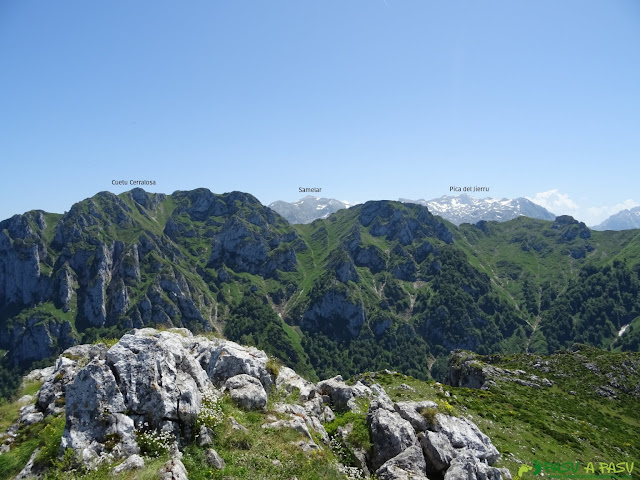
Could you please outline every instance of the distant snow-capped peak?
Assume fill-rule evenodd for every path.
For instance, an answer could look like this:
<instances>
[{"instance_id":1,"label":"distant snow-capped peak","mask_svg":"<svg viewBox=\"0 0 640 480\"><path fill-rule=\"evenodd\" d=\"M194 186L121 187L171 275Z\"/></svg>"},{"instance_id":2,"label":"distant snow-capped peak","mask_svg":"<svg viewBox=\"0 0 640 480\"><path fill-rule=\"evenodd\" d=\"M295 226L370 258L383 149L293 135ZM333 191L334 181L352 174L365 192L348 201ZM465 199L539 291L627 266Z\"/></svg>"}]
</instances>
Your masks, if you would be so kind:
<instances>
[{"instance_id":1,"label":"distant snow-capped peak","mask_svg":"<svg viewBox=\"0 0 640 480\"><path fill-rule=\"evenodd\" d=\"M413 200L400 198L400 202L421 204L427 207L432 214L440 216L457 225L464 223L475 223L481 220L506 221L521 216L549 220L554 220L556 216L544 208L523 197L512 199L496 199L488 197L482 198L473 197L466 194L455 196L444 196L430 200Z\"/></svg>"},{"instance_id":2,"label":"distant snow-capped peak","mask_svg":"<svg viewBox=\"0 0 640 480\"><path fill-rule=\"evenodd\" d=\"M321 218L325 218L336 211L350 207L348 203L333 199L317 197L317 196L308 195L295 202L276 201L270 204L269 207L284 217L290 224L301 224L310 223L315 220Z\"/></svg>"},{"instance_id":3,"label":"distant snow-capped peak","mask_svg":"<svg viewBox=\"0 0 640 480\"><path fill-rule=\"evenodd\" d=\"M640 206L623 210L611 216L597 226L591 227L595 230L624 230L640 228Z\"/></svg>"},{"instance_id":4,"label":"distant snow-capped peak","mask_svg":"<svg viewBox=\"0 0 640 480\"><path fill-rule=\"evenodd\" d=\"M547 220L554 220L556 216L544 208L523 197L512 199L477 198L466 194L455 196L444 196L430 200L413 200L402 198L398 200L404 203L414 203L426 206L432 214L438 215L457 225L464 223L475 223L481 220L506 221L520 216L524 216ZM295 202L275 201L268 206L293 224L310 223L316 219L325 218L337 211L355 205L351 203L338 200L308 195Z\"/></svg>"}]
</instances>

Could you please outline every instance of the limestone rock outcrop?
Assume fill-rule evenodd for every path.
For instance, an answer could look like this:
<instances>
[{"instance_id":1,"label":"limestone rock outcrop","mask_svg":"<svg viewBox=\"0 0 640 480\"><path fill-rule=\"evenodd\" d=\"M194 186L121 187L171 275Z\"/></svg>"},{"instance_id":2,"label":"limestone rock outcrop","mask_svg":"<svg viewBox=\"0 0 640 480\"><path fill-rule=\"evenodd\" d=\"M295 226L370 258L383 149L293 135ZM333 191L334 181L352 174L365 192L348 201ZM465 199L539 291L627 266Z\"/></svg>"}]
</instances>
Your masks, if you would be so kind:
<instances>
[{"instance_id":1,"label":"limestone rock outcrop","mask_svg":"<svg viewBox=\"0 0 640 480\"><path fill-rule=\"evenodd\" d=\"M280 368L276 377L266 366L268 358L264 352L225 340L195 336L185 329L158 330L145 328L130 331L109 349L103 344L74 346L62 353L54 367L32 372L28 378L45 380L36 397L25 397L19 420L4 437L10 438L20 427L42 422L45 416L65 414L66 422L59 453L72 449L85 467L94 467L103 461L111 464L124 460L110 470L117 473L144 467L144 435L153 435L166 441L170 459L158 472L160 478L185 480L188 472L181 460L181 449L192 442L206 450L204 457L211 468L224 469L226 463L214 449L216 432L199 421L199 414L210 407L209 398L227 395L243 410L264 412L263 429L293 429L300 437L290 443L306 455L334 446L336 440L349 450L355 466L345 467L382 480L475 479L510 479L509 472L492 467L500 455L489 439L469 419L437 413L437 404L429 400L393 402L383 387L366 376L350 385L339 376L313 384L286 367ZM335 419L337 413L360 419L358 436L365 425L370 435L370 448L350 443L356 432L354 420L336 429L334 438L329 436L325 424ZM246 436L251 431L230 418L225 420L233 431ZM269 396L275 394L293 403L276 402L269 405ZM22 471L30 479L32 465ZM8 439L0 453L11 447ZM360 411L368 405L368 412Z\"/></svg>"},{"instance_id":2,"label":"limestone rock outcrop","mask_svg":"<svg viewBox=\"0 0 640 480\"><path fill-rule=\"evenodd\" d=\"M368 413L367 419L371 432L373 447L373 453L372 464L375 470L392 458L400 454L408 448L416 444L416 439L415 432L409 422L403 419L399 414L383 409L376 409Z\"/></svg>"},{"instance_id":3,"label":"limestone rock outcrop","mask_svg":"<svg viewBox=\"0 0 640 480\"><path fill-rule=\"evenodd\" d=\"M490 364L480 360L476 354L468 351L454 351L449 358L449 366L447 376L447 383L453 386L467 388L471 388L487 390L496 385L496 380L504 382L512 382L521 385L535 388L552 387L554 383L546 378L540 378L536 375L528 373L522 370L516 370L514 371L494 366Z\"/></svg>"},{"instance_id":4,"label":"limestone rock outcrop","mask_svg":"<svg viewBox=\"0 0 640 480\"><path fill-rule=\"evenodd\" d=\"M65 388L67 421L61 448L74 448L88 463L108 454L115 458L127 457L139 451L135 436L137 431L169 432L178 444L190 440L205 395L223 387L229 390L233 399L246 409L265 408L267 397L263 384L273 385L273 380L265 367L267 358L264 352L246 348L229 341L195 337L186 329L162 331L146 328L129 333L107 351L103 349L74 347L63 354L58 363L57 373L49 378L40 394L40 404L46 411L55 400L61 373L66 369L74 372L72 381ZM69 365L65 355L80 358L87 364L78 370L78 364Z\"/></svg>"}]
</instances>

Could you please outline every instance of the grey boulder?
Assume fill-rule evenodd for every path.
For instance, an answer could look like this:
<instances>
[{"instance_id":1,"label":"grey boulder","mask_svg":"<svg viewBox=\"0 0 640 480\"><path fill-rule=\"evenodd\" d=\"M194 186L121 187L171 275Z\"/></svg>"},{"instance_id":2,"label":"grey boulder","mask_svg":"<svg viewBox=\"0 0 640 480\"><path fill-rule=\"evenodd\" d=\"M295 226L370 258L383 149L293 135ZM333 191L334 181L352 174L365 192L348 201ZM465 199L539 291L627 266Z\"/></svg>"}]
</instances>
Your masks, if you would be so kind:
<instances>
[{"instance_id":1,"label":"grey boulder","mask_svg":"<svg viewBox=\"0 0 640 480\"><path fill-rule=\"evenodd\" d=\"M143 468L145 464L143 458L136 454L129 456L124 462L112 469L113 474L117 475L123 472Z\"/></svg>"},{"instance_id":2,"label":"grey boulder","mask_svg":"<svg viewBox=\"0 0 640 480\"><path fill-rule=\"evenodd\" d=\"M158 471L158 475L161 480L188 480L187 472L185 467L179 458L174 458L165 463L165 465Z\"/></svg>"},{"instance_id":3,"label":"grey boulder","mask_svg":"<svg viewBox=\"0 0 640 480\"><path fill-rule=\"evenodd\" d=\"M42 387L38 393L36 405L45 415L55 415L64 411L64 407L66 395L66 388L75 378L78 371L91 360L104 360L107 348L104 344L98 344L96 345L80 345L72 347L66 350L59 356L51 370L47 369L40 370L33 376L43 379Z\"/></svg>"},{"instance_id":4,"label":"grey boulder","mask_svg":"<svg viewBox=\"0 0 640 480\"><path fill-rule=\"evenodd\" d=\"M207 427L203 425L200 429L196 437L196 442L199 447L204 447L213 444L213 437L212 439L213 432Z\"/></svg>"},{"instance_id":5,"label":"grey boulder","mask_svg":"<svg viewBox=\"0 0 640 480\"><path fill-rule=\"evenodd\" d=\"M415 433L410 423L401 418L399 414L381 408L370 412L367 416L367 422L370 428L373 445L373 451L372 466L376 469L383 465L385 462L396 456L406 449L416 444Z\"/></svg>"},{"instance_id":6,"label":"grey boulder","mask_svg":"<svg viewBox=\"0 0 640 480\"><path fill-rule=\"evenodd\" d=\"M436 418L438 426L437 430L448 438L453 448L458 449L464 449L476 457L492 465L500 456L498 451L487 436L472 422L463 417L456 417L437 413Z\"/></svg>"},{"instance_id":7,"label":"grey boulder","mask_svg":"<svg viewBox=\"0 0 640 480\"><path fill-rule=\"evenodd\" d=\"M121 391L111 370L105 365L104 361L95 360L77 373L74 380L66 389L66 424L61 444L61 449L72 448L78 452L84 462L96 462L99 455L105 451L105 444L110 436L119 440L114 450L115 458L127 457L139 451L135 438L133 420L124 414L127 408Z\"/></svg>"},{"instance_id":8,"label":"grey boulder","mask_svg":"<svg viewBox=\"0 0 640 480\"><path fill-rule=\"evenodd\" d=\"M456 457L456 453L449 440L444 433L428 431L417 435L424 454L425 459L427 459L430 472L443 472L448 469L452 461Z\"/></svg>"},{"instance_id":9,"label":"grey boulder","mask_svg":"<svg viewBox=\"0 0 640 480\"><path fill-rule=\"evenodd\" d=\"M168 420L186 425L193 424L201 407L203 391L211 389L212 385L204 370L185 347L186 339L180 334L147 329L142 329L126 335L106 353L107 362L118 377L128 410L135 412L139 416L143 416L152 428L159 428L164 421Z\"/></svg>"},{"instance_id":10,"label":"grey boulder","mask_svg":"<svg viewBox=\"0 0 640 480\"><path fill-rule=\"evenodd\" d=\"M294 430L301 434L310 440L314 440L305 421L299 417L295 416L288 420L277 420L266 423L262 425L262 428L281 429L289 428Z\"/></svg>"},{"instance_id":11,"label":"grey boulder","mask_svg":"<svg viewBox=\"0 0 640 480\"><path fill-rule=\"evenodd\" d=\"M290 368L284 366L279 368L278 374L276 378L276 389L285 391L288 393L298 392L299 401L307 401L315 396L315 385L303 378Z\"/></svg>"},{"instance_id":12,"label":"grey boulder","mask_svg":"<svg viewBox=\"0 0 640 480\"><path fill-rule=\"evenodd\" d=\"M466 454L457 457L453 460L450 467L444 476L444 480L511 480L511 476L507 469L500 469L492 467L481 461L473 455Z\"/></svg>"},{"instance_id":13,"label":"grey boulder","mask_svg":"<svg viewBox=\"0 0 640 480\"><path fill-rule=\"evenodd\" d=\"M225 468L226 465L224 461L216 451L216 450L209 448L205 453L205 458L208 465L214 468L219 470Z\"/></svg>"},{"instance_id":14,"label":"grey boulder","mask_svg":"<svg viewBox=\"0 0 640 480\"><path fill-rule=\"evenodd\" d=\"M421 413L422 409L436 408L437 404L432 401L420 401L418 402L397 402L393 404L394 410L404 419L410 422L413 428L418 432L422 432L430 428L431 426L428 420Z\"/></svg>"},{"instance_id":15,"label":"grey boulder","mask_svg":"<svg viewBox=\"0 0 640 480\"><path fill-rule=\"evenodd\" d=\"M194 345L196 357L212 381L218 385L222 385L230 378L242 374L246 374L259 380L265 389L269 389L273 384L273 379L266 366L268 358L265 352L252 347L245 347L233 342L224 340L206 340Z\"/></svg>"},{"instance_id":16,"label":"grey boulder","mask_svg":"<svg viewBox=\"0 0 640 480\"><path fill-rule=\"evenodd\" d=\"M421 449L417 446L411 446L396 456L386 462L376 471L377 480L428 480L426 473L426 463Z\"/></svg>"},{"instance_id":17,"label":"grey boulder","mask_svg":"<svg viewBox=\"0 0 640 480\"><path fill-rule=\"evenodd\" d=\"M308 427L315 431L320 437L323 442L327 444L329 443L329 438L327 433L318 416L309 413L303 406L292 404L277 403L279 404L274 405L274 411L284 414L288 414L293 419L298 418L303 419Z\"/></svg>"},{"instance_id":18,"label":"grey boulder","mask_svg":"<svg viewBox=\"0 0 640 480\"><path fill-rule=\"evenodd\" d=\"M229 378L225 383L225 387L230 393L231 398L236 404L245 409L250 410L265 410L268 398L265 389L258 379L247 374L241 374Z\"/></svg>"},{"instance_id":19,"label":"grey boulder","mask_svg":"<svg viewBox=\"0 0 640 480\"><path fill-rule=\"evenodd\" d=\"M335 410L342 411L349 410L355 412L360 412L355 400L356 397L368 397L372 396L371 390L359 382L352 387L348 385L343 381L342 376L338 376L322 381L317 384L317 390L319 394L328 396Z\"/></svg>"}]
</instances>

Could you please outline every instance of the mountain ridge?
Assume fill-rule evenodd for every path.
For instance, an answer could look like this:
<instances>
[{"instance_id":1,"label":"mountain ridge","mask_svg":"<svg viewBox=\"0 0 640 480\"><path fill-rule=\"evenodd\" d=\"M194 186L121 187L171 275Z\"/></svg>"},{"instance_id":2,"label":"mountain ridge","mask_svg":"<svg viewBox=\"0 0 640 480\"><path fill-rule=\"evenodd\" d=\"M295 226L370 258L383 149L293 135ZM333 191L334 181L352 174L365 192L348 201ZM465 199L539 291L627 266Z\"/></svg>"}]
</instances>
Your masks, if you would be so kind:
<instances>
[{"instance_id":1,"label":"mountain ridge","mask_svg":"<svg viewBox=\"0 0 640 480\"><path fill-rule=\"evenodd\" d=\"M448 352L458 348L472 349L481 353L524 352L550 353L577 340L606 348L638 349L638 273L640 246L634 232L595 232L570 217L557 217L553 222L520 217L509 221L454 225L432 214L424 206L390 201L373 201L340 211L310 224L292 225L247 193L215 194L205 189L162 195L136 189L117 196L104 192L73 206L64 216L33 211L0 222L0 348L8 352L0 363L7 387L15 384L10 372L54 355L74 344L117 336L129 329L157 325L188 328L196 332L214 332L279 354L288 365L312 376L353 375L364 370L393 368L422 379L437 374ZM581 298L590 298L589 308L583 307Z\"/></svg>"},{"instance_id":2,"label":"mountain ridge","mask_svg":"<svg viewBox=\"0 0 640 480\"><path fill-rule=\"evenodd\" d=\"M416 200L400 199L400 201L420 204L428 207L433 214L438 215L457 225L464 223L476 223L480 221L505 221L522 216L547 220L554 220L556 216L544 208L523 197L512 199L477 198L466 194L455 196L444 196L427 201L423 200Z\"/></svg>"},{"instance_id":3,"label":"mountain ridge","mask_svg":"<svg viewBox=\"0 0 640 480\"><path fill-rule=\"evenodd\" d=\"M415 200L400 198L399 201L405 203L415 203L428 207L432 213L439 216L456 225L463 223L475 223L479 221L506 221L521 215L548 220L554 220L555 216L544 208L523 197L512 199L477 198L465 194L454 196L445 195L441 197L427 201L423 199ZM349 208L350 204L332 199L307 196L302 199L292 203L281 201L272 202L269 207L275 210L293 224L306 224L320 218L326 218L332 213L344 208Z\"/></svg>"},{"instance_id":4,"label":"mountain ridge","mask_svg":"<svg viewBox=\"0 0 640 480\"><path fill-rule=\"evenodd\" d=\"M343 208L348 208L352 204L333 199L317 197L317 196L308 195L295 202L274 201L267 206L274 210L285 218L290 224L302 224L311 223L313 220L326 218L331 214Z\"/></svg>"},{"instance_id":5,"label":"mountain ridge","mask_svg":"<svg viewBox=\"0 0 640 480\"><path fill-rule=\"evenodd\" d=\"M640 207L635 207L630 209L626 209L612 215L598 225L591 227L595 230L623 230L640 228Z\"/></svg>"}]
</instances>

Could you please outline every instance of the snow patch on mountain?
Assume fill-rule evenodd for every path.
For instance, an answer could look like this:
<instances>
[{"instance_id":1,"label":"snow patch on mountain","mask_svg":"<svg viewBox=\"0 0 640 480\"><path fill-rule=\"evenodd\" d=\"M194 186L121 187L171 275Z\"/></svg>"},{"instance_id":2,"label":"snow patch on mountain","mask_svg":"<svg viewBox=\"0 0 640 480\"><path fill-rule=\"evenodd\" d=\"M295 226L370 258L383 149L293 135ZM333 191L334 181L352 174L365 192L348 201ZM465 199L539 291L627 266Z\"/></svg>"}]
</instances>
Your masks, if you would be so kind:
<instances>
[{"instance_id":1,"label":"snow patch on mountain","mask_svg":"<svg viewBox=\"0 0 640 480\"><path fill-rule=\"evenodd\" d=\"M553 221L556 216L544 208L525 198L508 199L480 198L473 197L465 194L457 196L444 196L430 200L413 200L402 198L398 200L404 203L413 203L426 206L430 212L458 225L462 223L475 223L481 220L496 221L503 222L520 216L524 216ZM275 201L268 206L284 217L289 223L296 224L310 223L317 219L323 219L337 211L355 205L348 202L309 195L295 202Z\"/></svg>"},{"instance_id":2,"label":"snow patch on mountain","mask_svg":"<svg viewBox=\"0 0 640 480\"><path fill-rule=\"evenodd\" d=\"M556 216L544 208L523 197L513 199L477 198L464 194L457 196L444 196L430 200L413 200L401 198L398 200L405 203L416 203L426 206L432 214L440 216L457 225L464 223L475 223L482 220L503 222L521 216L549 220L554 220Z\"/></svg>"},{"instance_id":3,"label":"snow patch on mountain","mask_svg":"<svg viewBox=\"0 0 640 480\"><path fill-rule=\"evenodd\" d=\"M326 218L333 213L344 208L348 208L350 204L333 199L324 198L308 195L297 201L290 203L291 202L278 201L271 203L269 207L284 217L290 224L302 224L311 223L313 220Z\"/></svg>"}]
</instances>

